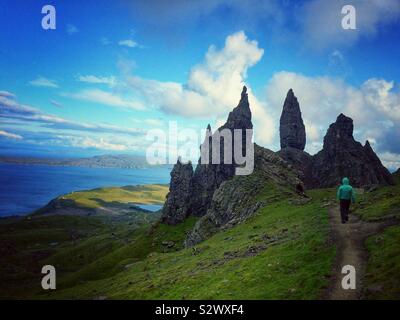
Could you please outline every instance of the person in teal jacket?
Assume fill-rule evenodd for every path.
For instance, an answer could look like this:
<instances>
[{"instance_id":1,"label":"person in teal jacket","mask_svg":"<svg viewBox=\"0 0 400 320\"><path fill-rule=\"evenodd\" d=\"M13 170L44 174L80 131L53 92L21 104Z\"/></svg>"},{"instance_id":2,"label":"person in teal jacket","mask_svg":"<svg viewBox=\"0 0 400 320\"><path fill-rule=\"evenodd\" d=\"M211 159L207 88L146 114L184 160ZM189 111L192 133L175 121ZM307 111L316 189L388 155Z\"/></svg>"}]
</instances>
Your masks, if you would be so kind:
<instances>
[{"instance_id":1,"label":"person in teal jacket","mask_svg":"<svg viewBox=\"0 0 400 320\"><path fill-rule=\"evenodd\" d=\"M355 204L355 192L353 188L350 184L349 178L345 177L342 180L342 185L338 188L337 195L337 199L339 199L340 203L340 207L341 217L342 223L346 223L348 220L348 216L351 202Z\"/></svg>"}]
</instances>

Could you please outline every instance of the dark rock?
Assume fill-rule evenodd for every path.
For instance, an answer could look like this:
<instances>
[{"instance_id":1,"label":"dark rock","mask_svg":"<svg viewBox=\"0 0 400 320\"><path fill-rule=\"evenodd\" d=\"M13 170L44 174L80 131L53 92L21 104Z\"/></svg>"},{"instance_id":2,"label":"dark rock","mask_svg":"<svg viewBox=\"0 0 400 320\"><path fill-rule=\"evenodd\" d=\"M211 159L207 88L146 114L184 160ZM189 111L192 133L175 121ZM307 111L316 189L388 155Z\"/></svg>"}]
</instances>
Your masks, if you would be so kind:
<instances>
[{"instance_id":1,"label":"dark rock","mask_svg":"<svg viewBox=\"0 0 400 320\"><path fill-rule=\"evenodd\" d=\"M394 179L383 165L367 141L364 147L354 139L353 134L354 127L352 119L342 114L339 115L335 123L331 124L324 138L324 143L323 148L320 152L313 156L303 151L305 144L305 131L299 104L292 90L289 90L284 104L280 122L280 129L281 149L278 153L280 157L289 163L300 172L300 178L303 182L306 188L320 188L331 187L339 185L343 177L347 176L353 185L359 187L370 187L376 185L385 185L394 183Z\"/></svg>"},{"instance_id":2,"label":"dark rock","mask_svg":"<svg viewBox=\"0 0 400 320\"><path fill-rule=\"evenodd\" d=\"M236 165L233 157L237 143L234 138L234 129L242 129L242 154L246 155L246 129L252 129L253 125L251 121L251 112L248 99L247 89L244 85L239 105L231 111L225 124L221 127L213 134L211 134L211 128L209 124L206 130L210 133L205 138L208 142L209 150L208 155L202 153L195 171L193 179L193 186L191 211L192 215L201 216L205 215L210 206L213 195L222 182L232 178L235 174ZM232 159L224 159L224 146L223 139L219 138L222 130L227 130L231 131L232 137ZM220 148L219 152L221 161L220 164L212 164L212 141L220 140ZM208 156L208 164L204 164L204 159Z\"/></svg>"},{"instance_id":3,"label":"dark rock","mask_svg":"<svg viewBox=\"0 0 400 320\"><path fill-rule=\"evenodd\" d=\"M240 101L237 107L230 112L226 123L212 134L210 125L207 126L207 133L204 141L201 147L201 156L193 175L191 164L190 169L179 163L174 167L171 177L170 191L163 209L162 222L169 224L175 224L181 222L189 215L200 216L205 215L211 204L211 200L215 191L223 182L232 178L235 174L236 167L239 165L235 163L234 155L236 147L241 147L242 155L246 155L246 139L251 141L251 137L246 137L246 129L252 129L251 114L248 99L247 88L243 87ZM231 159L225 159L224 148L223 130L228 130L232 137L232 146ZM213 150L213 141L220 141L218 153L220 158L219 164L213 164L212 158ZM239 129L243 130L241 144L235 140L234 129Z\"/></svg>"},{"instance_id":4,"label":"dark rock","mask_svg":"<svg viewBox=\"0 0 400 320\"><path fill-rule=\"evenodd\" d=\"M324 142L323 149L313 157L312 173L311 180L313 181L311 187L331 187L339 185L343 177L348 177L352 185L358 187L370 186L378 184L381 185L394 184L393 178L389 172L382 164L368 142L363 146L353 138L353 120L340 113L335 123L331 124L324 138Z\"/></svg>"},{"instance_id":5,"label":"dark rock","mask_svg":"<svg viewBox=\"0 0 400 320\"><path fill-rule=\"evenodd\" d=\"M185 241L185 246L192 246L208 238L220 230L229 228L244 221L250 217L259 209L268 204L256 200L256 195L266 188L273 194L275 187L280 187L287 188L290 194L302 193L303 185L301 181L298 177L298 172L272 151L255 145L255 169L252 175L244 176L236 176L232 179L223 182L213 195L209 209L206 215L202 216L196 223L193 229L188 235Z\"/></svg>"},{"instance_id":6,"label":"dark rock","mask_svg":"<svg viewBox=\"0 0 400 320\"><path fill-rule=\"evenodd\" d=\"M311 178L312 173L313 157L306 152L295 148L287 147L277 152L279 156L290 164L297 170L299 171L299 177L303 182L306 188L307 188L313 185Z\"/></svg>"},{"instance_id":7,"label":"dark rock","mask_svg":"<svg viewBox=\"0 0 400 320\"><path fill-rule=\"evenodd\" d=\"M187 217L189 213L189 209L191 196L193 171L192 165L190 162L187 164L183 164L179 158L170 175L171 175L170 190L167 196L166 201L162 210L161 222L173 225L183 221Z\"/></svg>"},{"instance_id":8,"label":"dark rock","mask_svg":"<svg viewBox=\"0 0 400 320\"><path fill-rule=\"evenodd\" d=\"M282 149L289 147L301 150L304 150L306 142L306 136L305 127L302 118L299 104L297 99L294 94L292 89L290 89L287 94L283 107L282 113L280 119L280 144Z\"/></svg>"},{"instance_id":9,"label":"dark rock","mask_svg":"<svg viewBox=\"0 0 400 320\"><path fill-rule=\"evenodd\" d=\"M392 173L392 176L395 182L395 183L399 184L400 182L400 167L396 172Z\"/></svg>"}]
</instances>

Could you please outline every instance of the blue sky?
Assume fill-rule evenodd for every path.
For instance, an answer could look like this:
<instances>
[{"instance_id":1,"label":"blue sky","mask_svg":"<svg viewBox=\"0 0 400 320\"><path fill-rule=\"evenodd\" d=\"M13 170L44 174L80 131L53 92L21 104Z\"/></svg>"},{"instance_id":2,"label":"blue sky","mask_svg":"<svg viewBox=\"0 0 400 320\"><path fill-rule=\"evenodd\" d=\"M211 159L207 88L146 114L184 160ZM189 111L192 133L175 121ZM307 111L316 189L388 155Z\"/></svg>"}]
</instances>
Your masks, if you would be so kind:
<instances>
[{"instance_id":1,"label":"blue sky","mask_svg":"<svg viewBox=\"0 0 400 320\"><path fill-rule=\"evenodd\" d=\"M169 121L177 121L180 129L190 128L199 131L209 123L214 128L223 122L229 112L238 102L243 83L249 87L256 142L274 150L279 150L278 120L286 93L291 86L299 99L307 129L307 151L314 153L319 150L326 130L340 112L353 117L356 129L355 136L363 144L367 138L388 167L393 168L400 166L400 95L399 91L400 69L400 0L333 1L317 0L301 1L279 0L238 0L168 1L67 1L3 0L0 4L0 154L50 156L81 156L112 153L144 153L149 143L145 138L148 129L168 130ZM344 4L352 4L356 8L357 30L341 29L341 9ZM56 8L56 30L45 30L41 28L42 6L50 4Z\"/></svg>"}]
</instances>

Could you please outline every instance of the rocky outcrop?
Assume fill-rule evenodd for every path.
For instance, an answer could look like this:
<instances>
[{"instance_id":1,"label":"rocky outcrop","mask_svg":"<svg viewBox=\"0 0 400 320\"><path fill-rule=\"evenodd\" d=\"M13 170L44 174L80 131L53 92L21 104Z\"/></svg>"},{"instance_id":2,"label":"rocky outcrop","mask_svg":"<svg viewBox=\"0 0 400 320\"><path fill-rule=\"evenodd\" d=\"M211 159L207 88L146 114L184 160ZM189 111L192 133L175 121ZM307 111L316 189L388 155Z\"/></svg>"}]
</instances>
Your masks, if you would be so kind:
<instances>
[{"instance_id":1,"label":"rocky outcrop","mask_svg":"<svg viewBox=\"0 0 400 320\"><path fill-rule=\"evenodd\" d=\"M280 120L280 133L281 149L278 154L300 172L300 176L306 188L320 188L338 186L343 176L350 178L352 184L359 187L380 184L393 184L394 179L383 165L367 141L364 147L354 139L353 134L354 127L352 119L342 114L339 115L335 123L331 124L324 139L324 143L323 148L320 152L313 156L303 151L306 143L306 137L305 130L298 101L292 89L290 89L285 100Z\"/></svg>"},{"instance_id":2,"label":"rocky outcrop","mask_svg":"<svg viewBox=\"0 0 400 320\"><path fill-rule=\"evenodd\" d=\"M283 107L282 113L280 119L280 140L281 150L288 147L300 150L304 150L306 143L306 136L305 127L302 118L299 104L297 98L294 94L293 89L290 89L287 94Z\"/></svg>"},{"instance_id":3,"label":"rocky outcrop","mask_svg":"<svg viewBox=\"0 0 400 320\"><path fill-rule=\"evenodd\" d=\"M213 195L210 207L206 214L199 219L192 230L188 235L185 242L185 246L192 246L208 238L220 230L229 228L244 221L250 217L259 209L270 204L258 200L258 195L262 192L267 192L272 196L284 192L288 195L301 194L302 196L304 188L296 170L272 151L255 145L255 170L252 175L244 176L236 176L232 179L223 182Z\"/></svg>"},{"instance_id":4,"label":"rocky outcrop","mask_svg":"<svg viewBox=\"0 0 400 320\"><path fill-rule=\"evenodd\" d=\"M248 98L247 89L244 85L239 104L230 112L226 123L212 134L210 125L208 125L206 138L202 145L208 142L208 152L202 153L197 165L194 173L189 182L186 177L179 178L181 171L174 167L174 177L171 176L170 196L171 200L168 197L163 209L163 223L174 224L182 221L185 217L190 215L201 216L205 215L210 206L213 195L215 191L223 182L232 178L235 174L235 170L238 165L234 158L235 148L241 146L243 156L247 152L246 147L246 129L252 129L253 125L251 121L251 113ZM231 132L232 142L232 151L230 155L231 159L225 159L223 133L225 130ZM218 149L220 161L216 164L212 162L213 146L213 141L220 141L219 151ZM242 129L241 144L238 144L235 140L234 130ZM178 204L182 203L180 196L183 191L185 195L181 197L186 199L184 205L180 206ZM179 180L182 184L183 179L184 185L180 185ZM247 138L251 140L251 136ZM174 179L176 183L172 183Z\"/></svg>"},{"instance_id":5,"label":"rocky outcrop","mask_svg":"<svg viewBox=\"0 0 400 320\"><path fill-rule=\"evenodd\" d=\"M306 152L301 150L289 147L287 147L277 152L280 157L292 165L299 173L299 177L303 182L306 188L310 188L313 184L311 177L312 173L313 157Z\"/></svg>"},{"instance_id":6,"label":"rocky outcrop","mask_svg":"<svg viewBox=\"0 0 400 320\"><path fill-rule=\"evenodd\" d=\"M342 177L348 177L353 185L359 187L381 184L381 185L394 184L393 178L389 172L382 164L368 142L363 146L353 138L353 133L354 127L352 119L340 113L335 123L331 124L324 138L323 149L314 156L313 160L311 177L312 183L311 187L330 187L339 185Z\"/></svg>"},{"instance_id":7,"label":"rocky outcrop","mask_svg":"<svg viewBox=\"0 0 400 320\"><path fill-rule=\"evenodd\" d=\"M179 158L171 173L170 190L167 196L162 212L161 221L164 223L173 225L183 221L188 216L189 212L190 203L192 188L193 169L191 163L183 164Z\"/></svg>"},{"instance_id":8,"label":"rocky outcrop","mask_svg":"<svg viewBox=\"0 0 400 320\"><path fill-rule=\"evenodd\" d=\"M225 124L219 128L212 135L210 126L207 127L209 134L205 139L209 139L208 143L210 152L206 155L202 154L195 171L193 179L193 186L191 211L194 215L203 216L207 211L210 206L213 195L222 182L232 178L235 174L235 169L237 166L233 157L235 150L234 130L238 129L242 130L242 154L246 154L246 129L252 129L253 125L251 119L251 112L248 99L247 89L244 85L238 106L231 111ZM230 130L232 138L232 148L231 159L224 159L224 141L220 137L223 130ZM212 141L220 140L220 148L219 152L220 158L220 164L212 164ZM208 164L204 164L203 159L208 156Z\"/></svg>"},{"instance_id":9,"label":"rocky outcrop","mask_svg":"<svg viewBox=\"0 0 400 320\"><path fill-rule=\"evenodd\" d=\"M261 208L268 205L267 201L273 202L275 198L284 195L302 203L307 200L304 194L304 188L325 187L337 186L344 175L349 177L354 186L362 186L376 184L393 184L393 178L377 157L368 142L363 146L353 138L353 120L341 114L336 122L330 126L324 139L323 149L313 157L304 151L306 135L298 101L291 89L288 93L283 108L280 128L282 149L276 153L254 144L254 172L246 176L235 175L235 170L238 166L232 157L230 165L225 163L222 140L218 151L222 164L213 164L211 155L214 139L221 139L220 133L225 129L231 132L236 129L252 129L251 115L246 88L244 86L239 104L229 115L226 123L212 134L210 125L207 129L208 133L202 145L209 144L211 153L202 153L194 174L191 167L186 167L178 162L171 174L171 183L170 192L163 210L163 222L173 224L183 221L189 215L195 215L200 217L191 232L189 232L185 241L185 246L192 246L206 239L220 230L231 227L246 220ZM246 153L246 136L241 136L242 154ZM236 141L232 141L233 148L237 148ZM263 193L268 193L268 197L259 197Z\"/></svg>"}]
</instances>

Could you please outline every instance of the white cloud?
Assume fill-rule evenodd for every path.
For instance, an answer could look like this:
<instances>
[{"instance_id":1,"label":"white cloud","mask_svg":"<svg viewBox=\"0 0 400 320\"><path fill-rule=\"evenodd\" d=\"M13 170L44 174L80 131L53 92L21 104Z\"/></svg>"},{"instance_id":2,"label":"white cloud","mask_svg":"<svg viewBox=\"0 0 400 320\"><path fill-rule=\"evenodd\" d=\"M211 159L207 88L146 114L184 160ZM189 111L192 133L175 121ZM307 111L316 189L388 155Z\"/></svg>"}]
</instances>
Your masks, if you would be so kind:
<instances>
[{"instance_id":1,"label":"white cloud","mask_svg":"<svg viewBox=\"0 0 400 320\"><path fill-rule=\"evenodd\" d=\"M155 80L144 79L136 76L128 77L128 83L137 90L154 106L159 107L162 111L187 117L197 117L210 118L210 114L217 118L225 118L230 110L238 104L241 91L247 76L247 70L260 60L264 52L258 45L257 41L249 40L242 30L227 37L223 48L219 50L214 46L210 46L202 63L195 66L191 69L186 86L175 82L162 82ZM271 142L275 131L274 124L265 109L265 105L257 99L249 88L248 93L255 126L256 141L263 144Z\"/></svg>"},{"instance_id":2,"label":"white cloud","mask_svg":"<svg viewBox=\"0 0 400 320\"><path fill-rule=\"evenodd\" d=\"M70 94L65 94L68 96L76 99L81 100L97 103L109 106L116 107L131 109L136 110L144 110L143 104L135 100L131 99L127 99L120 96L116 94L108 92L98 89L85 89L76 93Z\"/></svg>"},{"instance_id":3,"label":"white cloud","mask_svg":"<svg viewBox=\"0 0 400 320\"><path fill-rule=\"evenodd\" d=\"M74 147L85 148L91 148L103 150L119 151L123 151L128 150L128 146L127 146L123 144L114 143L114 142L104 138L81 137L80 137L74 137L69 139L70 144Z\"/></svg>"},{"instance_id":4,"label":"white cloud","mask_svg":"<svg viewBox=\"0 0 400 320\"><path fill-rule=\"evenodd\" d=\"M115 86L117 82L115 77L114 76L104 77L100 77L92 75L87 75L83 76L79 76L77 79L82 82L96 84L105 84L111 87Z\"/></svg>"},{"instance_id":5,"label":"white cloud","mask_svg":"<svg viewBox=\"0 0 400 320\"><path fill-rule=\"evenodd\" d=\"M3 137L11 139L20 140L24 138L20 135L7 132L3 130L0 130L0 137Z\"/></svg>"},{"instance_id":6,"label":"white cloud","mask_svg":"<svg viewBox=\"0 0 400 320\"><path fill-rule=\"evenodd\" d=\"M16 97L14 94L7 91L0 91L0 96L12 99Z\"/></svg>"},{"instance_id":7,"label":"white cloud","mask_svg":"<svg viewBox=\"0 0 400 320\"><path fill-rule=\"evenodd\" d=\"M70 35L72 35L79 32L79 30L76 26L71 24L67 24L67 33Z\"/></svg>"},{"instance_id":8,"label":"white cloud","mask_svg":"<svg viewBox=\"0 0 400 320\"><path fill-rule=\"evenodd\" d=\"M59 87L56 81L40 76L39 77L31 81L30 82L31 85L39 87L44 87L57 88Z\"/></svg>"},{"instance_id":9,"label":"white cloud","mask_svg":"<svg viewBox=\"0 0 400 320\"><path fill-rule=\"evenodd\" d=\"M63 108L63 105L60 103L54 100L50 100L50 103L54 106L58 108Z\"/></svg>"},{"instance_id":10,"label":"white cloud","mask_svg":"<svg viewBox=\"0 0 400 320\"><path fill-rule=\"evenodd\" d=\"M359 87L352 86L339 79L327 77L309 77L299 74L288 72L280 72L273 75L266 88L266 97L268 105L274 112L275 121L278 121L281 112L284 99L289 88L293 88L295 94L298 98L306 128L307 140L306 150L312 153L318 151L317 147L321 142L329 125L335 121L337 116L341 113L351 117L354 121L356 139L363 143L368 139L377 151L384 152L389 146L384 136L400 127L400 93L393 90L394 84L383 79L370 79L366 81ZM279 142L275 141L276 147Z\"/></svg>"},{"instance_id":11,"label":"white cloud","mask_svg":"<svg viewBox=\"0 0 400 320\"><path fill-rule=\"evenodd\" d=\"M400 16L400 2L397 0L352 0L350 3L346 0L337 0L333 1L321 0L313 0L305 3L299 14L303 29L304 38L309 47L320 49L340 45L347 46L351 45L363 37L370 37L376 35L382 26L395 22ZM343 16L341 12L342 7L349 4L353 5L356 10L356 16L357 30L344 30L341 25Z\"/></svg>"},{"instance_id":12,"label":"white cloud","mask_svg":"<svg viewBox=\"0 0 400 320\"><path fill-rule=\"evenodd\" d=\"M160 127L164 125L164 122L160 119L148 118L144 120L145 123L151 126L155 126Z\"/></svg>"},{"instance_id":13,"label":"white cloud","mask_svg":"<svg viewBox=\"0 0 400 320\"><path fill-rule=\"evenodd\" d=\"M382 162L389 170L394 171L400 168L400 154L397 154L389 152L385 152L379 155Z\"/></svg>"},{"instance_id":14,"label":"white cloud","mask_svg":"<svg viewBox=\"0 0 400 320\"><path fill-rule=\"evenodd\" d=\"M128 128L106 124L93 124L73 121L54 115L44 113L38 109L27 105L21 104L14 99L14 94L12 99L7 97L0 95L0 119L9 120L16 120L22 123L28 124L29 123L36 123L45 128L48 128L56 130L69 130L102 133L109 133L127 135L143 135L144 131L133 128Z\"/></svg>"},{"instance_id":15,"label":"white cloud","mask_svg":"<svg viewBox=\"0 0 400 320\"><path fill-rule=\"evenodd\" d=\"M130 39L126 39L128 40L122 40L117 43L121 46L125 46L130 48L134 48L139 46L138 43Z\"/></svg>"}]
</instances>

